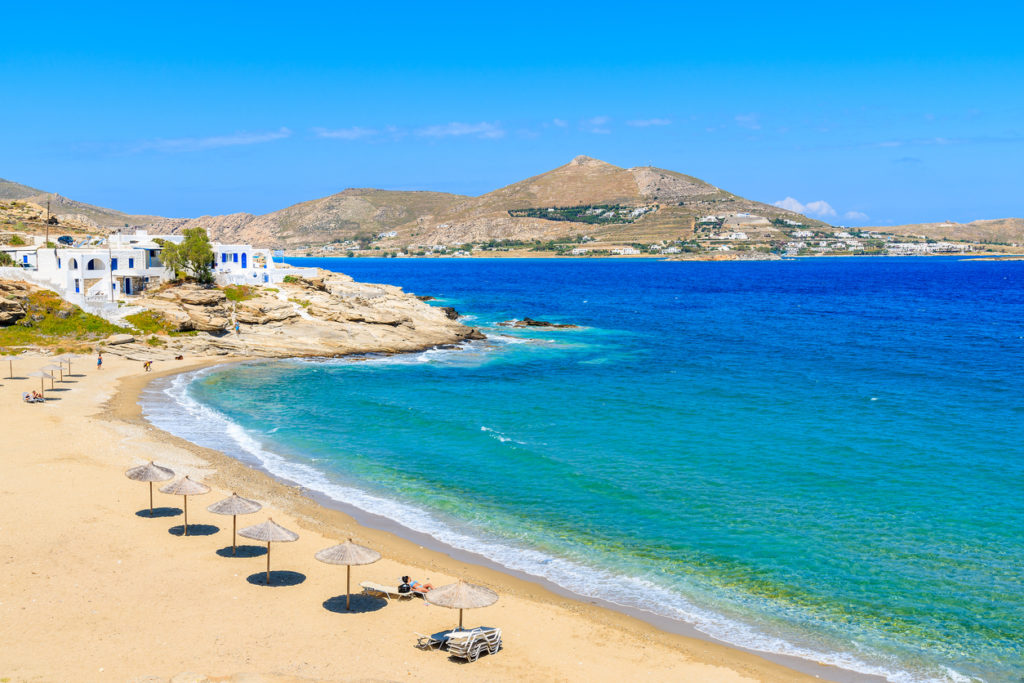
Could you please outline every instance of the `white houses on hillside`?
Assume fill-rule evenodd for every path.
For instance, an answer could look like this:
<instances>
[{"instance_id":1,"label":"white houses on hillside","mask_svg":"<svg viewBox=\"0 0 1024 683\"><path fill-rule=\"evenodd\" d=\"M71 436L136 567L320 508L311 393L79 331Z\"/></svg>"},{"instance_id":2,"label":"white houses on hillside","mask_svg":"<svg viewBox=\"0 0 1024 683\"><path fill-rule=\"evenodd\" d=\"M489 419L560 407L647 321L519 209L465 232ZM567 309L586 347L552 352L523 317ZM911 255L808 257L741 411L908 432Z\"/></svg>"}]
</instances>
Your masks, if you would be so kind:
<instances>
[{"instance_id":1,"label":"white houses on hillside","mask_svg":"<svg viewBox=\"0 0 1024 683\"><path fill-rule=\"evenodd\" d=\"M133 235L112 234L103 243L77 247L59 248L36 247L33 259L18 264L28 268L36 267L32 279L39 283L55 287L68 297L77 294L90 299L111 299L140 293L149 286L170 279L174 276L161 262L162 247L158 241L180 243L184 238L179 235L151 235L139 229ZM212 268L218 284L262 284L279 283L293 269L277 268L269 250L253 248L249 245L213 243L214 261Z\"/></svg>"}]
</instances>

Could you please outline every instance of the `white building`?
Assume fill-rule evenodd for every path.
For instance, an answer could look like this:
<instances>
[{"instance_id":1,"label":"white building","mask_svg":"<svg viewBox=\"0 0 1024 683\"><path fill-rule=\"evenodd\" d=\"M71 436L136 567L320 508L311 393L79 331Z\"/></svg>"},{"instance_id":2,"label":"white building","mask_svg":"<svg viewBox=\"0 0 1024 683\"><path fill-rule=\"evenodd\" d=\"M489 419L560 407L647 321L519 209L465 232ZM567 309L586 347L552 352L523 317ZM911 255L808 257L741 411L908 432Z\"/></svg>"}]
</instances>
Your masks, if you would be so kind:
<instances>
[{"instance_id":1,"label":"white building","mask_svg":"<svg viewBox=\"0 0 1024 683\"><path fill-rule=\"evenodd\" d=\"M612 254L621 255L638 255L641 253L640 250L633 247L624 247L622 248L612 249L611 252Z\"/></svg>"},{"instance_id":2,"label":"white building","mask_svg":"<svg viewBox=\"0 0 1024 683\"><path fill-rule=\"evenodd\" d=\"M792 233L791 232L791 236L795 238L806 238L813 237L814 232L807 230L799 230Z\"/></svg>"},{"instance_id":3,"label":"white building","mask_svg":"<svg viewBox=\"0 0 1024 683\"><path fill-rule=\"evenodd\" d=\"M36 247L34 263L28 266L31 281L55 289L68 299L111 301L140 293L148 287L173 278L174 274L165 267L160 258L163 248L160 242L182 243L184 237L179 235L149 235L145 230L138 230L132 235L113 234L98 243L77 247L56 248ZM211 244L214 254L212 269L216 282L221 285L240 284L271 284L281 282L286 275L300 273L299 269L277 267L269 250L238 244L221 244L216 242Z\"/></svg>"}]
</instances>

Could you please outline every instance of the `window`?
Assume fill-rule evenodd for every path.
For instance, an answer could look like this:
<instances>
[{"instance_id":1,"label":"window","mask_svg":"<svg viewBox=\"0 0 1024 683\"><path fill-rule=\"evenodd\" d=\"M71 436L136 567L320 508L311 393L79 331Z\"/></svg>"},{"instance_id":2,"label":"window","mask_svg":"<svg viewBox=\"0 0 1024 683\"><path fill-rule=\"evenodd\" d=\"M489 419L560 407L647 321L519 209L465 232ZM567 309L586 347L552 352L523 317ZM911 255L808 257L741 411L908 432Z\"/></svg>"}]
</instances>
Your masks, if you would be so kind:
<instances>
[{"instance_id":1,"label":"window","mask_svg":"<svg viewBox=\"0 0 1024 683\"><path fill-rule=\"evenodd\" d=\"M117 271L118 267L118 258L112 258L111 261L111 270Z\"/></svg>"},{"instance_id":2,"label":"window","mask_svg":"<svg viewBox=\"0 0 1024 683\"><path fill-rule=\"evenodd\" d=\"M129 258L128 261L128 267L129 269L133 269L134 267L134 258Z\"/></svg>"},{"instance_id":3,"label":"window","mask_svg":"<svg viewBox=\"0 0 1024 683\"><path fill-rule=\"evenodd\" d=\"M226 253L221 253L221 261L222 263L226 263L228 259L228 254Z\"/></svg>"},{"instance_id":4,"label":"window","mask_svg":"<svg viewBox=\"0 0 1024 683\"><path fill-rule=\"evenodd\" d=\"M237 253L233 253L233 262L236 262L236 264L239 260L239 254Z\"/></svg>"},{"instance_id":5,"label":"window","mask_svg":"<svg viewBox=\"0 0 1024 683\"><path fill-rule=\"evenodd\" d=\"M57 266L59 270L61 267L61 258L58 257L57 260Z\"/></svg>"}]
</instances>

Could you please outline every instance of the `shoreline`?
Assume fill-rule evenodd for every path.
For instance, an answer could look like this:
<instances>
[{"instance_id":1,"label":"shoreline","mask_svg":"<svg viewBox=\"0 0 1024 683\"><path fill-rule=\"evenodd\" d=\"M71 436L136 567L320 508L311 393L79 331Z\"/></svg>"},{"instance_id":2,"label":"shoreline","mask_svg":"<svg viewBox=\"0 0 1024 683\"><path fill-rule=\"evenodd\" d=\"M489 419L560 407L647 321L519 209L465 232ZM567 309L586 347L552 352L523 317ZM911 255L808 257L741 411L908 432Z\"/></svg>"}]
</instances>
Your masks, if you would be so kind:
<instances>
[{"instance_id":1,"label":"shoreline","mask_svg":"<svg viewBox=\"0 0 1024 683\"><path fill-rule=\"evenodd\" d=\"M248 497L279 495L277 504L315 527L356 528L362 537L371 536L385 556L401 563L464 577L495 589L502 595L516 595L532 601L553 602L604 626L612 626L657 639L691 656L695 651L711 656L717 665L729 654L710 651L717 648L755 658L771 666L782 666L790 672L789 681L801 674L838 683L853 683L863 681L885 681L883 677L849 670L792 655L759 651L723 641L703 633L690 623L659 615L643 609L577 594L545 578L507 567L483 555L446 544L425 533L404 526L398 521L365 510L271 473L259 464L245 462L216 449L200 445L153 425L142 415L141 394L153 381L208 368L244 362L268 362L275 359L255 358L220 358L182 368L121 380L118 392L102 413L103 418L142 426L160 439L191 450L214 465L218 474L207 482L220 481L220 472L232 471L256 491ZM757 680L771 680L762 673Z\"/></svg>"}]
</instances>

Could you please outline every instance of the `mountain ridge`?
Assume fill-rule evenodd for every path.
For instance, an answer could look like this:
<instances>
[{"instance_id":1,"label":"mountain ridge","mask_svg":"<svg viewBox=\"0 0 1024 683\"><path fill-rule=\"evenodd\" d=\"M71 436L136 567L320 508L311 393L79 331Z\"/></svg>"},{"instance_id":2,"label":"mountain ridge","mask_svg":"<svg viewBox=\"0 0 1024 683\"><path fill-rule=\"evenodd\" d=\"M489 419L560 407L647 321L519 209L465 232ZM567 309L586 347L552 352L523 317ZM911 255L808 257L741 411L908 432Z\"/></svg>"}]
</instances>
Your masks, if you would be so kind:
<instances>
[{"instance_id":1,"label":"mountain ridge","mask_svg":"<svg viewBox=\"0 0 1024 683\"><path fill-rule=\"evenodd\" d=\"M785 219L813 228L831 228L828 223L772 205L743 198L693 176L651 166L624 168L582 154L561 166L473 197L443 192L347 188L334 194L301 202L263 215L244 212L187 218L135 215L83 203L0 178L0 199L30 202L44 207L49 199L52 213L81 226L112 229L135 225L159 231L175 233L201 225L218 241L284 248L315 247L354 240L374 241L387 249L434 245L452 246L470 242L551 240L590 237L603 241L629 243L692 238L701 216L751 213L769 219ZM1011 218L962 224L929 223L873 229L940 238L1024 241L1024 220ZM586 222L560 216L557 221L545 214L558 207L589 207L626 207L611 219ZM760 227L761 232L772 232L772 227Z\"/></svg>"}]
</instances>

